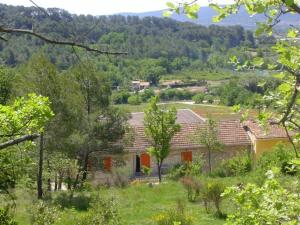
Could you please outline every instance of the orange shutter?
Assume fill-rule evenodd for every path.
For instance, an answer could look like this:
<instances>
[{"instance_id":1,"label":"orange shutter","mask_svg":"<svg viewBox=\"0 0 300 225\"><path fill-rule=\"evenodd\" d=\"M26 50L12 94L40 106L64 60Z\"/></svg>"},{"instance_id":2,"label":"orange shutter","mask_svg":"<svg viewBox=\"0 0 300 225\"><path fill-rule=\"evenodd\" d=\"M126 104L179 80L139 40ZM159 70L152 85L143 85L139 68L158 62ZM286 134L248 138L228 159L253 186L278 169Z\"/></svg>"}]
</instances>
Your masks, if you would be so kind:
<instances>
[{"instance_id":1,"label":"orange shutter","mask_svg":"<svg viewBox=\"0 0 300 225\"><path fill-rule=\"evenodd\" d=\"M88 159L88 170L91 171L93 167L93 163L91 159Z\"/></svg>"},{"instance_id":2,"label":"orange shutter","mask_svg":"<svg viewBox=\"0 0 300 225\"><path fill-rule=\"evenodd\" d=\"M192 152L190 151L186 152L181 152L181 158L182 162L192 162Z\"/></svg>"},{"instance_id":3,"label":"orange shutter","mask_svg":"<svg viewBox=\"0 0 300 225\"><path fill-rule=\"evenodd\" d=\"M150 168L150 158L149 154L145 153L142 153L141 156L141 165L145 167Z\"/></svg>"},{"instance_id":4,"label":"orange shutter","mask_svg":"<svg viewBox=\"0 0 300 225\"><path fill-rule=\"evenodd\" d=\"M112 163L112 158L110 157L105 157L103 161L104 169L104 170L109 171L111 171Z\"/></svg>"}]
</instances>

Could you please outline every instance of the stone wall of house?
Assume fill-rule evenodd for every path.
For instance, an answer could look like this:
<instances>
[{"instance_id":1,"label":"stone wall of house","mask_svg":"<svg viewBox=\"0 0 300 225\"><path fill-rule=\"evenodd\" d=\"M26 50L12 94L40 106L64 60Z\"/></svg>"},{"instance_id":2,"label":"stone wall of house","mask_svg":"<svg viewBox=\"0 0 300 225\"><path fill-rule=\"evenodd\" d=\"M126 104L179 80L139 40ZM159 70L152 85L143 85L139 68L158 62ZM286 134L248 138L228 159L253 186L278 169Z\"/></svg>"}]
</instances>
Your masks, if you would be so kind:
<instances>
[{"instance_id":1,"label":"stone wall of house","mask_svg":"<svg viewBox=\"0 0 300 225\"><path fill-rule=\"evenodd\" d=\"M112 172L106 172L97 170L95 171L90 171L90 177L94 184L94 185L105 184L111 183L112 177L116 170L124 172L124 176L133 177L136 175L136 155L142 153L140 152L136 153L132 152L122 156L122 160L125 164L121 167L117 168L116 162L120 161L120 157L118 158L113 158ZM163 172L166 172L168 168L178 164L182 163L181 157L181 153L185 151L192 151L192 157L193 161L202 160L204 167L203 169L206 170L208 169L208 156L207 152L205 148L199 148L197 149L173 150L171 150L170 154L165 160L163 164ZM221 151L212 153L212 167L214 168L218 166L224 159L228 159L234 156L238 153L245 153L250 152L252 146L248 146L242 145L244 146L227 146ZM151 157L150 163L153 175L157 175L157 167L156 162L154 157Z\"/></svg>"},{"instance_id":2,"label":"stone wall of house","mask_svg":"<svg viewBox=\"0 0 300 225\"><path fill-rule=\"evenodd\" d=\"M165 171L169 168L177 164L178 164L182 163L181 156L181 152L188 151L192 151L192 157L193 161L200 160L202 160L204 165L204 170L208 169L208 154L205 148L199 148L197 149L174 150L171 151L169 155L165 160L163 164L163 171ZM227 146L221 151L212 153L212 166L213 168L219 165L224 159L228 159L234 156L238 153L245 153L249 152L250 154L251 146L251 145L246 146L244 145L242 146ZM134 175L136 166L135 163L135 159L136 153L129 153L131 159L128 163L132 169L132 172ZM157 167L156 163L155 158L151 157L151 167L154 175L155 174L157 173Z\"/></svg>"}]
</instances>

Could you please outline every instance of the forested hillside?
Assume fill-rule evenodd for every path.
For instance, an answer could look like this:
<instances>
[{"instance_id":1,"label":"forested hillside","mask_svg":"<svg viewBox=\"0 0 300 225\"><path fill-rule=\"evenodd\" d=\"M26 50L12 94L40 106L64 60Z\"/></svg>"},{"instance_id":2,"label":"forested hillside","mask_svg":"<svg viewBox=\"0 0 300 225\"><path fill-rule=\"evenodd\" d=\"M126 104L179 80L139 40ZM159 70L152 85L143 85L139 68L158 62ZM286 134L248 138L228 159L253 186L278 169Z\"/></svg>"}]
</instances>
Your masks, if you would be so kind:
<instances>
[{"instance_id":1,"label":"forested hillside","mask_svg":"<svg viewBox=\"0 0 300 225\"><path fill-rule=\"evenodd\" d=\"M216 71L230 68L229 59L230 55L236 55L243 59L248 57L246 49L255 48L255 42L252 32L244 30L241 26L222 27L214 25L207 27L186 22L178 22L172 19L151 17L141 18L134 16L103 16L97 17L93 16L73 15L61 9L47 9L47 14L34 7L21 7L0 5L0 16L10 27L30 29L51 38L62 40L75 40L104 50L119 51L127 51L128 55L116 58L89 54L77 50L77 54L96 60L100 70L109 72L114 85L118 85L132 79L144 79L156 83L161 76L187 70L191 73L202 71ZM18 36L7 36L8 42L0 41L0 55L1 63L14 67L27 61L34 52L43 51L60 70L65 70L79 61L72 48L49 45L40 40L30 36L20 35Z\"/></svg>"}]
</instances>

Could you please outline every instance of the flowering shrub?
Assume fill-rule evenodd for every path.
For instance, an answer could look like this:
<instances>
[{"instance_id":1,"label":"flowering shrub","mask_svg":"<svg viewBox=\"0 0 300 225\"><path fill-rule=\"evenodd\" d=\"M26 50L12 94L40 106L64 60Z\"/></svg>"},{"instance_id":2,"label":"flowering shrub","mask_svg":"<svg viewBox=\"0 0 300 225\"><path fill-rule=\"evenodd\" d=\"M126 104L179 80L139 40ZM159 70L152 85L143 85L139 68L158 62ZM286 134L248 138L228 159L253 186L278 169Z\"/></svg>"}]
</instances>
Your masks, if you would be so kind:
<instances>
[{"instance_id":1,"label":"flowering shrub","mask_svg":"<svg viewBox=\"0 0 300 225\"><path fill-rule=\"evenodd\" d=\"M227 218L226 224L231 225L245 225L268 224L284 224L289 225L296 224L300 224L300 202L299 193L293 193L283 188L275 178L273 171L268 171L266 180L262 187L250 183L243 187L231 187L226 189L223 196L230 196L236 205L236 209L233 214L229 215Z\"/></svg>"},{"instance_id":2,"label":"flowering shrub","mask_svg":"<svg viewBox=\"0 0 300 225\"><path fill-rule=\"evenodd\" d=\"M189 215L185 213L185 207L180 200L177 203L177 207L174 209L169 210L157 215L157 216L154 217L154 222L158 225L192 225L193 223L192 217Z\"/></svg>"}]
</instances>

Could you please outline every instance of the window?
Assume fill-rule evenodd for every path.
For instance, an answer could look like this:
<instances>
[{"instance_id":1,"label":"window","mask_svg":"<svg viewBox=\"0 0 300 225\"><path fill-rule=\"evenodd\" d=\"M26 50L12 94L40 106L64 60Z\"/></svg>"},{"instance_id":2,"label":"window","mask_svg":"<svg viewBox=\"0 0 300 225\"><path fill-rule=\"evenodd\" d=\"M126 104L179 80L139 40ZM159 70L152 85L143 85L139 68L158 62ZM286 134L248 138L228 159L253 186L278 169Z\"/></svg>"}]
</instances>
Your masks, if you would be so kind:
<instances>
[{"instance_id":1,"label":"window","mask_svg":"<svg viewBox=\"0 0 300 225\"><path fill-rule=\"evenodd\" d=\"M142 153L141 156L141 164L142 166L150 168L150 155L146 153Z\"/></svg>"},{"instance_id":2,"label":"window","mask_svg":"<svg viewBox=\"0 0 300 225\"><path fill-rule=\"evenodd\" d=\"M103 166L105 171L111 171L112 165L112 158L110 157L105 157L103 160Z\"/></svg>"},{"instance_id":3,"label":"window","mask_svg":"<svg viewBox=\"0 0 300 225\"><path fill-rule=\"evenodd\" d=\"M192 162L192 152L191 151L187 151L185 152L181 152L181 161L184 162Z\"/></svg>"}]
</instances>

